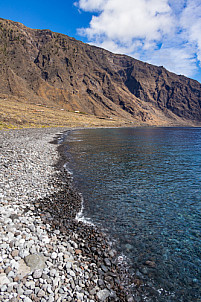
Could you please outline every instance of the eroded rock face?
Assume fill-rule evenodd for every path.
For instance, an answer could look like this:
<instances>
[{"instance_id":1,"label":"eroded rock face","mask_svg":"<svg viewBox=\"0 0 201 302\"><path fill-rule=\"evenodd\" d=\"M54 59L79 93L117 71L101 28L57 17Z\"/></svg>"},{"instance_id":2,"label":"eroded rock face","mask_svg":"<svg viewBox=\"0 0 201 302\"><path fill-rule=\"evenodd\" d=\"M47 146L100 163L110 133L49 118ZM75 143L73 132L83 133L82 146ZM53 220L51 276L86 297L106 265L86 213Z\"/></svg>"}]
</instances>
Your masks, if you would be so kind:
<instances>
[{"instance_id":1,"label":"eroded rock face","mask_svg":"<svg viewBox=\"0 0 201 302\"><path fill-rule=\"evenodd\" d=\"M193 122L197 123L201 122L201 85L197 81L168 72L165 68L151 65L127 56L113 54L103 49L86 44L64 35L46 30L32 30L19 23L0 19L0 42L2 46L0 52L0 63L1 71L0 94L9 94L25 98L29 101L51 105L62 105L68 110L79 111L103 117L119 116L132 121L140 121L150 124L160 125L180 124Z\"/></svg>"},{"instance_id":2,"label":"eroded rock face","mask_svg":"<svg viewBox=\"0 0 201 302\"><path fill-rule=\"evenodd\" d=\"M132 58L130 64L132 66L125 69L123 78L127 87L130 91L132 93L143 101L152 103L156 107L160 109L164 112L169 111L181 117L189 119L201 120L201 85L197 81L187 78L183 76L179 76L173 73L169 72L163 67L158 67L138 61L133 62Z\"/></svg>"}]
</instances>

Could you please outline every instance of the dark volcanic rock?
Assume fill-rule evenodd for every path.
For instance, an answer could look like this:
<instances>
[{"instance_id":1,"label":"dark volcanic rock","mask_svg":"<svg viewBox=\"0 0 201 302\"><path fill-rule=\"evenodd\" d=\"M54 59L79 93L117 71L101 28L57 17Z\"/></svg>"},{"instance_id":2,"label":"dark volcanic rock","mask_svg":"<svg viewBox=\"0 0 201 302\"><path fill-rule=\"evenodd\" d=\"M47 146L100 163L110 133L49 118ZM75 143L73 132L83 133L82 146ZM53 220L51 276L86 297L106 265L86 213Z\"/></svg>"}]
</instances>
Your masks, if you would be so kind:
<instances>
[{"instance_id":1,"label":"dark volcanic rock","mask_svg":"<svg viewBox=\"0 0 201 302\"><path fill-rule=\"evenodd\" d=\"M62 34L54 33L49 30L34 30L16 22L0 19L0 41L1 45L0 54L1 79L0 86L0 94L22 97L32 102L52 105L60 104L68 110L75 110L103 117L118 116L134 122L144 122L151 125L164 125L199 124L201 120L201 86L199 82L167 71L163 66L158 67L139 61L127 56L114 54L103 49L88 45Z\"/></svg>"}]
</instances>

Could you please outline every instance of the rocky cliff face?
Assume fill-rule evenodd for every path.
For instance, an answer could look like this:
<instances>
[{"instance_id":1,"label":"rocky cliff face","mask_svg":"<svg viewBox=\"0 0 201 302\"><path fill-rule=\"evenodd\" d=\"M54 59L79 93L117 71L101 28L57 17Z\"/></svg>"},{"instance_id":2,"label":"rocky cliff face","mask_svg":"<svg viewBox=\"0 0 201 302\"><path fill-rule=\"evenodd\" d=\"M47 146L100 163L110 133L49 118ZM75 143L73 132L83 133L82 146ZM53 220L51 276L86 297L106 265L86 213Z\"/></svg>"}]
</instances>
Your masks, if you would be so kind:
<instances>
[{"instance_id":1,"label":"rocky cliff face","mask_svg":"<svg viewBox=\"0 0 201 302\"><path fill-rule=\"evenodd\" d=\"M10 94L19 97L23 97L32 102L62 105L68 110L76 110L95 115L105 117L119 116L130 121L141 121L151 125L165 125L197 123L201 123L201 84L194 80L168 72L165 68L144 63L127 56L113 54L103 49L88 45L67 36L47 30L36 30L30 29L19 23L11 21L0 19L0 71L1 75L0 88L0 94Z\"/></svg>"}]
</instances>

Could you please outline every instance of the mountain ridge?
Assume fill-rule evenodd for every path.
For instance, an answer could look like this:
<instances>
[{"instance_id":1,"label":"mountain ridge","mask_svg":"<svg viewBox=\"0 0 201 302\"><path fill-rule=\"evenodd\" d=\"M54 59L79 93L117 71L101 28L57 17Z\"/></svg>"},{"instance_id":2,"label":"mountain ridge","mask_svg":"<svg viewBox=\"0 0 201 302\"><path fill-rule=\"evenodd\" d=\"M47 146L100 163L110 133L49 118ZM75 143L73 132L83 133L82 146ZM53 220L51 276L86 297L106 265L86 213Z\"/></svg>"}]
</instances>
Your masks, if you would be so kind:
<instances>
[{"instance_id":1,"label":"mountain ridge","mask_svg":"<svg viewBox=\"0 0 201 302\"><path fill-rule=\"evenodd\" d=\"M120 118L133 123L137 122L149 125L201 125L201 84L195 80L170 72L161 66L156 66L142 62L126 55L114 54L104 49L84 43L73 38L49 30L31 29L20 23L0 18L0 62L1 70L0 93L26 99L31 102L57 106L61 106L69 111L78 111L105 118Z\"/></svg>"}]
</instances>

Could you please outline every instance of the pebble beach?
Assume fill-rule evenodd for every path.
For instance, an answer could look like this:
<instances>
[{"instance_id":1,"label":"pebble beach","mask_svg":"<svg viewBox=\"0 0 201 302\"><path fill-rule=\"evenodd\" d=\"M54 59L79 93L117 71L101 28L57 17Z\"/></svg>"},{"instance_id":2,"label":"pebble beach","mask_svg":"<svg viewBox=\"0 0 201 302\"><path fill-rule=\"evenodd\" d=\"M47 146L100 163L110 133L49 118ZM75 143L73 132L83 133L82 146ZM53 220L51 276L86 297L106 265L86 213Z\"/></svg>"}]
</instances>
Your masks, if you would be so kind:
<instances>
[{"instance_id":1,"label":"pebble beach","mask_svg":"<svg viewBox=\"0 0 201 302\"><path fill-rule=\"evenodd\" d=\"M0 301L22 301L26 302L37 301L43 302L64 301L84 301L88 302L101 301L125 301L130 302L134 300L128 289L130 284L127 278L127 269L121 262L112 244L104 233L95 227L84 223L76 219L77 213L81 210L82 202L81 195L74 189L71 177L65 169L65 163L62 157L62 147L58 145L58 140L66 129L62 128L46 128L42 129L29 129L0 131L0 260Z\"/></svg>"}]
</instances>

